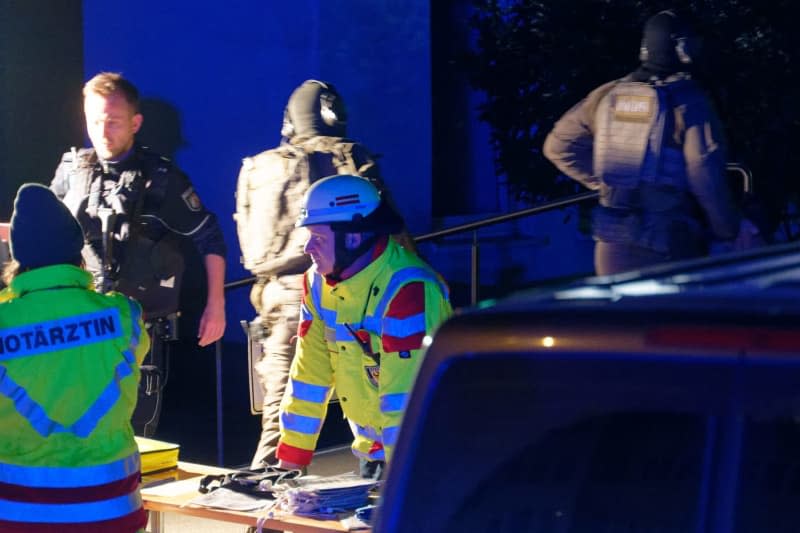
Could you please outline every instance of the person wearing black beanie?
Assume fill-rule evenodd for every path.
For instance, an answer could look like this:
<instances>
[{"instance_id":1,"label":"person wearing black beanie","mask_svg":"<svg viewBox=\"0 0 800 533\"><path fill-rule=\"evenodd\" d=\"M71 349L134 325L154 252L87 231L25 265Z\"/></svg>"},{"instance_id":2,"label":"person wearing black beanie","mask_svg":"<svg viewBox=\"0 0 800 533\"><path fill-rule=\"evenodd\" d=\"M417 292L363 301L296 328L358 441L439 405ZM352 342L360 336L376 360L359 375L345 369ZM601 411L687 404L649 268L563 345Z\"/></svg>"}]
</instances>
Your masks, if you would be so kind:
<instances>
[{"instance_id":1,"label":"person wearing black beanie","mask_svg":"<svg viewBox=\"0 0 800 533\"><path fill-rule=\"evenodd\" d=\"M3 511L0 515L0 531L48 532L53 531L111 531L126 533L142 532L148 520L139 494L140 458L131 422L136 403L142 362L150 346L139 303L117 291L104 294L94 291L91 272L81 267L81 252L84 242L82 229L64 204L48 188L38 184L26 184L19 188L10 225L11 254L18 267L0 296L0 425L4 429L0 444L0 486L14 498L2 498Z\"/></svg>"},{"instance_id":2,"label":"person wearing black beanie","mask_svg":"<svg viewBox=\"0 0 800 533\"><path fill-rule=\"evenodd\" d=\"M649 18L644 25L637 69L627 76L602 85L565 113L556 123L543 144L543 154L564 174L600 194L599 204L592 213L592 231L595 242L594 258L596 274L605 275L639 269L656 263L702 256L708 253L712 240L741 242L741 235L753 229L735 203L726 177L725 141L720 122L709 99L690 72L698 54L698 39L685 20L672 11L662 11Z\"/></svg>"},{"instance_id":3,"label":"person wearing black beanie","mask_svg":"<svg viewBox=\"0 0 800 533\"><path fill-rule=\"evenodd\" d=\"M49 188L36 183L26 183L21 186L17 193L10 225L10 250L12 258L19 264L19 272L57 264L81 265L82 261L81 252L84 242L82 229L67 207L61 202Z\"/></svg>"}]
</instances>

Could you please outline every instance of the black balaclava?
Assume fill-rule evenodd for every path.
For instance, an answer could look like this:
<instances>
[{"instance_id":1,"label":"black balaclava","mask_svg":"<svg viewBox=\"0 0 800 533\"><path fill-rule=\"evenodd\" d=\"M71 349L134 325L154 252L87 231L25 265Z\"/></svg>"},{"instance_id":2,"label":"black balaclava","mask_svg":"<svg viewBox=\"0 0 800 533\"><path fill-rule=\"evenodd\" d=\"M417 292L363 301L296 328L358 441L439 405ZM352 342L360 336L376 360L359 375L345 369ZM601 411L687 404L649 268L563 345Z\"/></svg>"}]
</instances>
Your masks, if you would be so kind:
<instances>
[{"instance_id":1,"label":"black balaclava","mask_svg":"<svg viewBox=\"0 0 800 533\"><path fill-rule=\"evenodd\" d=\"M663 11L647 19L644 29L642 43L642 62L639 72L662 78L678 72L690 70L690 64L682 62L677 49L680 40L683 40L684 49L689 58L693 59L690 54L694 45L695 37L690 33L690 29L686 23L672 11Z\"/></svg>"},{"instance_id":2,"label":"black balaclava","mask_svg":"<svg viewBox=\"0 0 800 533\"><path fill-rule=\"evenodd\" d=\"M343 100L334 87L330 83L313 80L307 80L293 91L288 101L284 116L282 135L289 139L298 136L313 136L318 135L342 137L346 136L346 128L347 114L345 105Z\"/></svg>"}]
</instances>

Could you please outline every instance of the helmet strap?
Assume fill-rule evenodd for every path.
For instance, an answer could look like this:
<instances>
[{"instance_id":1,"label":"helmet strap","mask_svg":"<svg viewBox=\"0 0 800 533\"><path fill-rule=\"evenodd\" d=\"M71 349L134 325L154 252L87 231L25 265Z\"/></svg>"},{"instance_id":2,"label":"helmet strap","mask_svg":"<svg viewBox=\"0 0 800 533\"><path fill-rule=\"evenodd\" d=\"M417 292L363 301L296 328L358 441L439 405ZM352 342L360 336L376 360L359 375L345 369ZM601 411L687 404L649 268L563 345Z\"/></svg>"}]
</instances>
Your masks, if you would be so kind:
<instances>
[{"instance_id":1,"label":"helmet strap","mask_svg":"<svg viewBox=\"0 0 800 533\"><path fill-rule=\"evenodd\" d=\"M349 267L359 258L372 248L378 240L379 235L372 233L361 233L362 237L362 241L356 248L348 249L346 245L346 235L349 233L358 233L353 231L334 230L335 241L334 242L334 248L335 258L332 272L325 277L334 281L342 281L341 275L343 271ZM362 236L369 235L365 238Z\"/></svg>"}]
</instances>

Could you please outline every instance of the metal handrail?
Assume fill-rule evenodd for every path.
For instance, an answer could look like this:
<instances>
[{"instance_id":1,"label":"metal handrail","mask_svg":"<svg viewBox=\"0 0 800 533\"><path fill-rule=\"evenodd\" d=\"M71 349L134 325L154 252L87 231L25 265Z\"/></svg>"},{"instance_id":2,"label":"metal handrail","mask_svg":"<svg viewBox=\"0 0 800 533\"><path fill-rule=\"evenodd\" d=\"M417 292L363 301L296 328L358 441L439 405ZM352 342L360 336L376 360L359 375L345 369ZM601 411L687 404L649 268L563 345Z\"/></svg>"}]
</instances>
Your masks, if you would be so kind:
<instances>
[{"instance_id":1,"label":"metal handrail","mask_svg":"<svg viewBox=\"0 0 800 533\"><path fill-rule=\"evenodd\" d=\"M472 306L476 305L478 301L479 246L477 231L485 227L577 204L589 200L593 200L599 198L599 193L595 191L590 191L502 215L492 217L421 235L415 238L415 242L419 243L446 237L463 232L472 231L471 253L470 298ZM221 349L221 341L217 340L216 345L217 385L217 413L218 465L223 466L222 416ZM737 172L742 175L743 183L743 191L747 194L753 193L753 177L751 171L743 165L738 163L727 163L726 170L730 172ZM230 282L223 285L226 291L253 284L258 279L255 275Z\"/></svg>"},{"instance_id":2,"label":"metal handrail","mask_svg":"<svg viewBox=\"0 0 800 533\"><path fill-rule=\"evenodd\" d=\"M591 199L595 199L599 196L598 192L593 191L575 195L549 202L540 205L485 219L452 227L415 237L415 242L420 243L428 240L432 240L471 230L475 230L492 225L514 220L528 216L545 212L558 208L570 206Z\"/></svg>"},{"instance_id":3,"label":"metal handrail","mask_svg":"<svg viewBox=\"0 0 800 533\"><path fill-rule=\"evenodd\" d=\"M573 205L589 200L594 200L599 197L599 193L595 191L582 193L521 210L468 223L422 235L415 238L416 243L442 238L463 232L472 231L470 271L470 305L476 305L479 299L479 280L480 246L478 242L478 230L489 226Z\"/></svg>"},{"instance_id":4,"label":"metal handrail","mask_svg":"<svg viewBox=\"0 0 800 533\"><path fill-rule=\"evenodd\" d=\"M248 276L250 277L243 278L230 282L226 283L224 286L225 291L232 290L240 287L252 285L257 280L257 276Z\"/></svg>"},{"instance_id":5,"label":"metal handrail","mask_svg":"<svg viewBox=\"0 0 800 533\"><path fill-rule=\"evenodd\" d=\"M558 200L506 214L492 217L421 235L414 238L416 243L434 240L471 230L475 231L488 226L513 220L576 204L588 200L598 198L599 192L586 192ZM225 291L253 284L257 280L257 276L250 276L224 284Z\"/></svg>"},{"instance_id":6,"label":"metal handrail","mask_svg":"<svg viewBox=\"0 0 800 533\"><path fill-rule=\"evenodd\" d=\"M470 278L471 294L470 302L472 306L477 304L479 282L478 278L479 262L479 248L477 230L493 225L577 204L589 200L598 199L599 193L595 191L589 191L514 212L467 223L421 235L414 238L416 243L434 240L469 231L473 231L473 237L471 247L471 274ZM739 173L742 177L742 187L745 194L753 194L753 174L746 166L732 161L726 165L726 171ZM258 279L255 275L226 283L224 289L228 290L251 285Z\"/></svg>"},{"instance_id":7,"label":"metal handrail","mask_svg":"<svg viewBox=\"0 0 800 533\"><path fill-rule=\"evenodd\" d=\"M730 172L737 172L742 175L743 183L743 192L746 194L751 194L754 192L753 177L752 173L748 168L743 165L739 163L728 163L726 166L726 170Z\"/></svg>"}]
</instances>

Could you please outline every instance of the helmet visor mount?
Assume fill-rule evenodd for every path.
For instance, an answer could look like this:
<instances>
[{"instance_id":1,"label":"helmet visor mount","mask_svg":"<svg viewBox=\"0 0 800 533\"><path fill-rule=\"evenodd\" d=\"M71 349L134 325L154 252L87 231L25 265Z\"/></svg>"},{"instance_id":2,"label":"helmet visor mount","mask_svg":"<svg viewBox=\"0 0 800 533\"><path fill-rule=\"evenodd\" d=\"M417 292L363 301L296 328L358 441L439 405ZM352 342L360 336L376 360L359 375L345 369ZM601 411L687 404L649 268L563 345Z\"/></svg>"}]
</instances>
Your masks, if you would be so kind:
<instances>
[{"instance_id":1,"label":"helmet visor mount","mask_svg":"<svg viewBox=\"0 0 800 533\"><path fill-rule=\"evenodd\" d=\"M316 224L327 224L352 222L365 218L378 209L382 201L381 195L377 189L368 179L351 175L335 175L324 178L313 183L305 195L296 226L300 227Z\"/></svg>"},{"instance_id":2,"label":"helmet visor mount","mask_svg":"<svg viewBox=\"0 0 800 533\"><path fill-rule=\"evenodd\" d=\"M337 276L371 248L380 236L400 232L403 226L402 218L388 204L374 185L366 178L349 175L338 175L325 178L314 183L307 192L296 225L298 227L317 225L327 225L335 234L335 266L333 275ZM348 249L345 243L347 233L362 234L361 244L353 249Z\"/></svg>"}]
</instances>

